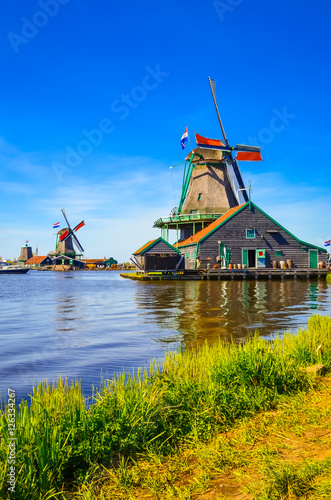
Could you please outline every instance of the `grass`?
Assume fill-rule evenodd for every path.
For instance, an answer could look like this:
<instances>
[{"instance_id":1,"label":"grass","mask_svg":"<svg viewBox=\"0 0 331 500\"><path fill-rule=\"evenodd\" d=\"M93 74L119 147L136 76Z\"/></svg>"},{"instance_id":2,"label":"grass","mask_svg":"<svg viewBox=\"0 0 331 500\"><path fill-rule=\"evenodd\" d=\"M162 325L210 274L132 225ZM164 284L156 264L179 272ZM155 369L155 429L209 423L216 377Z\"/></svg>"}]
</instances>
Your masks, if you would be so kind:
<instances>
[{"instance_id":1,"label":"grass","mask_svg":"<svg viewBox=\"0 0 331 500\"><path fill-rule=\"evenodd\" d=\"M106 381L104 387L93 395L93 403L88 408L78 382L69 385L63 379L52 385L45 383L33 388L30 404L22 402L16 416L16 464L17 478L15 498L25 500L62 498L140 498L136 492L147 491L151 498L194 498L207 489L214 476L229 470L242 471L252 460L247 448L253 447L255 452L256 432L249 423L264 412L274 412L288 400L303 401L303 395L316 386L319 379L308 374L302 367L322 363L329 371L331 367L331 319L324 316L313 316L309 321L308 330L267 341L256 335L241 345L219 343L211 346L205 345L195 351L168 353L161 368L152 362L149 372L139 371L131 376L124 373L113 380ZM285 494L297 495L297 484L306 495L310 494L309 484L319 484L323 491L323 478L330 464L304 466L299 475L281 463L276 467L274 460L275 449L267 443L258 448L259 460L265 464L265 481L258 494L263 498L291 498ZM6 481L8 470L9 416L7 407L0 415L0 498L9 498ZM297 421L292 414L292 427L299 437L303 430L301 419ZM246 431L240 436L228 437L238 425ZM307 488L303 486L303 478L307 478ZM318 416L311 413L312 420Z\"/></svg>"},{"instance_id":2,"label":"grass","mask_svg":"<svg viewBox=\"0 0 331 500\"><path fill-rule=\"evenodd\" d=\"M329 283L331 283L331 273L328 273L326 277L326 281Z\"/></svg>"}]
</instances>

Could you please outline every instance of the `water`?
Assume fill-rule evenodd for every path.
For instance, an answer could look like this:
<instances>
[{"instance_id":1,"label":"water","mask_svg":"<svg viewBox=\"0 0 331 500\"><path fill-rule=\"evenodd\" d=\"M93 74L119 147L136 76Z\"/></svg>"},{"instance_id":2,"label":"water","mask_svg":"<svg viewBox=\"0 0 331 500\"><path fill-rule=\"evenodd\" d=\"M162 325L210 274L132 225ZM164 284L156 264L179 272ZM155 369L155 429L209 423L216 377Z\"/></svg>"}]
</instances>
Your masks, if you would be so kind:
<instances>
[{"instance_id":1,"label":"water","mask_svg":"<svg viewBox=\"0 0 331 500\"><path fill-rule=\"evenodd\" d=\"M31 271L26 275L0 275L0 393L5 397L8 387L15 389L18 398L26 397L35 381L56 379L60 376L80 379L85 394L90 395L92 384L99 387L102 374L110 377L124 368L129 371L142 366L148 366L151 359L162 359L165 350L176 349L181 345L190 348L205 341L214 342L220 337L239 341L246 337L248 333L258 329L263 336L268 337L273 333L306 326L311 314L331 314L331 287L324 281L229 281L139 282L121 278L118 272L100 271L64 273Z\"/></svg>"}]
</instances>

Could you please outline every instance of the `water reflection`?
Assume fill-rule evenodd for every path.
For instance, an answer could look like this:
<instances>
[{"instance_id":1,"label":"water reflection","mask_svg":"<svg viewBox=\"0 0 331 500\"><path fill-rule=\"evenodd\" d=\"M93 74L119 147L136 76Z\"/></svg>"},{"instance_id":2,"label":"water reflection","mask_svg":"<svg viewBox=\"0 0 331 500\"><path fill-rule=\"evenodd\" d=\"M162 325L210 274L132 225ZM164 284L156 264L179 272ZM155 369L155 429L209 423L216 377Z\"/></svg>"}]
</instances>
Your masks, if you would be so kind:
<instances>
[{"instance_id":1,"label":"water reflection","mask_svg":"<svg viewBox=\"0 0 331 500\"><path fill-rule=\"evenodd\" d=\"M88 343L83 333L87 328L86 314L87 308L85 303L84 305L85 300L78 296L62 294L56 297L55 313L55 335L54 339L61 350L64 348L81 347L87 345ZM89 319L91 316L90 309L88 313Z\"/></svg>"},{"instance_id":2,"label":"water reflection","mask_svg":"<svg viewBox=\"0 0 331 500\"><path fill-rule=\"evenodd\" d=\"M220 337L228 340L232 338L238 342L258 328L261 335L268 336L273 333L306 326L312 310L330 313L330 289L325 281L296 281L288 280L272 281L199 281L162 283L141 283L137 290L135 298L140 313L140 322L154 322L163 330L171 326L180 332L187 347L201 343L205 341L214 342ZM149 304L146 312L146 300ZM180 337L176 336L177 343ZM167 337L168 343L171 337Z\"/></svg>"}]
</instances>

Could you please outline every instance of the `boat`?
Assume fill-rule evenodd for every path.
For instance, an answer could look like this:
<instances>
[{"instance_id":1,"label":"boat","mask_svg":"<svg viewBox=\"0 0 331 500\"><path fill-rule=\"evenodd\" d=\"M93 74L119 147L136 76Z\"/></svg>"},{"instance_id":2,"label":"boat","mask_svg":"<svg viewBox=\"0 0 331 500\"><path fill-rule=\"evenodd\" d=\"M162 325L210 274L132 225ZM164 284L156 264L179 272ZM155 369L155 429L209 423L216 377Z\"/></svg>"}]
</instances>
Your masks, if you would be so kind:
<instances>
[{"instance_id":1,"label":"boat","mask_svg":"<svg viewBox=\"0 0 331 500\"><path fill-rule=\"evenodd\" d=\"M26 274L29 270L29 268L25 268L18 265L11 265L6 262L0 262L0 274Z\"/></svg>"}]
</instances>

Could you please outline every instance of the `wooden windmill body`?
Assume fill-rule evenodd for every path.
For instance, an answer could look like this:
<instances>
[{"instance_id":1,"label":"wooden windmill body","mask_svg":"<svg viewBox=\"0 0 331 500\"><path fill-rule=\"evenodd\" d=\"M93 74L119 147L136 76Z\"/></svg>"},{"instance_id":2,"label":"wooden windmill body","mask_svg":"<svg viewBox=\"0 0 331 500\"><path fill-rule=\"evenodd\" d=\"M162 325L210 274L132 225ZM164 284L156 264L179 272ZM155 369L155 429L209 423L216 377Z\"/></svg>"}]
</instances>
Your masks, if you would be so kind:
<instances>
[{"instance_id":1,"label":"wooden windmill body","mask_svg":"<svg viewBox=\"0 0 331 500\"><path fill-rule=\"evenodd\" d=\"M186 156L183 177L181 197L178 208L174 209L169 217L157 219L153 226L161 228L161 236L169 242L169 230L176 229L176 243L186 239L205 227L232 208L248 201L248 197L237 160L257 161L262 159L260 153L260 148L251 146L237 144L235 147L231 147L226 136L219 112L216 99L216 83L209 78L209 81L216 110L223 136L223 140L208 139L195 133L197 146ZM236 151L237 157L233 157Z\"/></svg>"}]
</instances>

